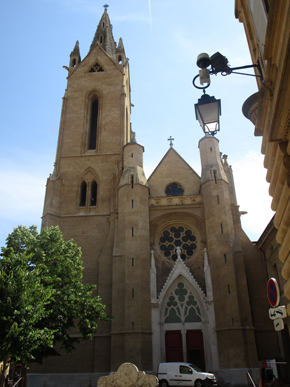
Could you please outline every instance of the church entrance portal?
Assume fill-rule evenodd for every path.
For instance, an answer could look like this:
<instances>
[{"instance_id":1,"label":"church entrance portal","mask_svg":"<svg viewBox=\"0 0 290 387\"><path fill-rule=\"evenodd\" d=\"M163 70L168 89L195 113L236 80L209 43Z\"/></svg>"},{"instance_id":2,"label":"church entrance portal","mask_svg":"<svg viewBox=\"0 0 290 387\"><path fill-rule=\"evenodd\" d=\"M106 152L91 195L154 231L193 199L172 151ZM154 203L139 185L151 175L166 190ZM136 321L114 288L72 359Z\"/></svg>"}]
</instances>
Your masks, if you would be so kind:
<instances>
[{"instance_id":1,"label":"church entrance portal","mask_svg":"<svg viewBox=\"0 0 290 387\"><path fill-rule=\"evenodd\" d=\"M181 362L185 361L196 365L202 370L205 370L204 350L203 341L203 335L201 330L187 330L184 338L181 330L171 330L165 332L165 342L166 362ZM185 352L183 349L183 341L186 345ZM183 357L185 353L186 358Z\"/></svg>"}]
</instances>

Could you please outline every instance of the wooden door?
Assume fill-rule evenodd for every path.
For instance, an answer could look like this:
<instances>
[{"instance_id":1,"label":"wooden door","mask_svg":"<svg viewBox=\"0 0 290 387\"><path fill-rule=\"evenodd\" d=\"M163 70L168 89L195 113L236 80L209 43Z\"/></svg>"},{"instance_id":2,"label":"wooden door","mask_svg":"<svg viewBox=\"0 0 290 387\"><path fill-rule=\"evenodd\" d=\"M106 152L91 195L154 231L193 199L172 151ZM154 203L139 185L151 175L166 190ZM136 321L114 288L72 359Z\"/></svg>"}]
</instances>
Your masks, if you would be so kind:
<instances>
[{"instance_id":1,"label":"wooden door","mask_svg":"<svg viewBox=\"0 0 290 387\"><path fill-rule=\"evenodd\" d=\"M165 342L166 358L166 362L183 362L183 356L182 339L182 335L180 330L175 330L177 331L166 331L165 334Z\"/></svg>"},{"instance_id":2,"label":"wooden door","mask_svg":"<svg viewBox=\"0 0 290 387\"><path fill-rule=\"evenodd\" d=\"M203 371L205 371L204 349L203 340L203 335L201 330L188 330L186 333L187 356L187 362L191 363L197 366Z\"/></svg>"}]
</instances>

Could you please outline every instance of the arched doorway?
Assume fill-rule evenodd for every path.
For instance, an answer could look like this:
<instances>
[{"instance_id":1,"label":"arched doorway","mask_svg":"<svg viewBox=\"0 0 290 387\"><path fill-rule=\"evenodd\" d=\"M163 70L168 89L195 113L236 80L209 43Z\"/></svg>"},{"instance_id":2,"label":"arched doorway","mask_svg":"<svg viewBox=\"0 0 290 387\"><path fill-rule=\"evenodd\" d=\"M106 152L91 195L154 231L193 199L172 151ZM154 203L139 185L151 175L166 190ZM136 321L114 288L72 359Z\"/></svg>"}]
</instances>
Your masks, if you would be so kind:
<instances>
[{"instance_id":1,"label":"arched doorway","mask_svg":"<svg viewBox=\"0 0 290 387\"><path fill-rule=\"evenodd\" d=\"M157 371L158 364L162 362L177 360L177 356L184 361L190 362L199 366L206 371L216 372L219 368L215 321L214 306L211 290L211 284L210 269L208 264L208 260L205 249L205 276L208 294L205 294L183 260L178 258L164 285L157 299L155 297L154 284L156 280L156 270L154 264L154 256L151 257L152 261L151 284L153 290L152 297L152 331L153 369Z\"/></svg>"},{"instance_id":2,"label":"arched doorway","mask_svg":"<svg viewBox=\"0 0 290 387\"><path fill-rule=\"evenodd\" d=\"M181 276L172 286L164 299L162 311L163 316L164 353L166 362L179 361L183 361L193 363L205 371L204 345L203 334L202 314L200 306L196 296L191 286Z\"/></svg>"}]
</instances>

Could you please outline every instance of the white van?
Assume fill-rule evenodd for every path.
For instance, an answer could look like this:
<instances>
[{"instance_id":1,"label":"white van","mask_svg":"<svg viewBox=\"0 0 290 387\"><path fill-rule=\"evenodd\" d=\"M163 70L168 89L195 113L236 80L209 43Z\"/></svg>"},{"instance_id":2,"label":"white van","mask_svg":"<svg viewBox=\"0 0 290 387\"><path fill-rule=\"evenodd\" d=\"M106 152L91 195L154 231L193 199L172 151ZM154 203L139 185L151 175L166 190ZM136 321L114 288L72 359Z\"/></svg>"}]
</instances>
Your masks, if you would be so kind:
<instances>
[{"instance_id":1,"label":"white van","mask_svg":"<svg viewBox=\"0 0 290 387\"><path fill-rule=\"evenodd\" d=\"M206 373L201 371L198 367L190 363L172 362L166 363L160 363L158 367L158 372L157 376L159 380L159 387L178 386L183 386L206 387L217 387L217 381L215 375L211 373Z\"/></svg>"}]
</instances>

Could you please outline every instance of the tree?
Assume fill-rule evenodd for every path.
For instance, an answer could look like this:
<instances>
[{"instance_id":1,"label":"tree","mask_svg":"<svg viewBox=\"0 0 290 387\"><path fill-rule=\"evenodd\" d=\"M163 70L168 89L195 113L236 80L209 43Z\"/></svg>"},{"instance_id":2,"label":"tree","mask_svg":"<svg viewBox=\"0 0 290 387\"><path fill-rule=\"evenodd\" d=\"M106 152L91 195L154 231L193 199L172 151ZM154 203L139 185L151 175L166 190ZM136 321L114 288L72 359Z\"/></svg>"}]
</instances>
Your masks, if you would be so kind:
<instances>
[{"instance_id":1,"label":"tree","mask_svg":"<svg viewBox=\"0 0 290 387\"><path fill-rule=\"evenodd\" d=\"M106 322L111 320L106 315L99 296L91 296L97 286L81 283L83 269L81 257L81 251L72 240L65 242L63 237L58 227L45 228L39 235L35 226L28 228L19 225L6 239L6 247L2 249L0 257L0 358L5 364L9 358L21 362L25 365L29 362L41 362L44 357L60 355L55 346L56 345L70 353L79 339L70 335L71 330L76 325L84 339L92 339L94 331L97 327L97 320Z\"/></svg>"}]
</instances>

